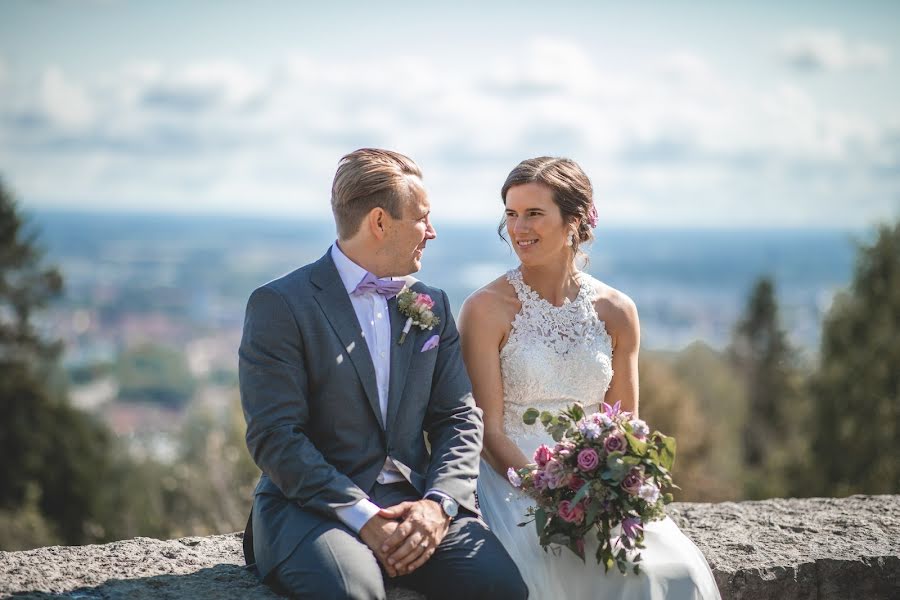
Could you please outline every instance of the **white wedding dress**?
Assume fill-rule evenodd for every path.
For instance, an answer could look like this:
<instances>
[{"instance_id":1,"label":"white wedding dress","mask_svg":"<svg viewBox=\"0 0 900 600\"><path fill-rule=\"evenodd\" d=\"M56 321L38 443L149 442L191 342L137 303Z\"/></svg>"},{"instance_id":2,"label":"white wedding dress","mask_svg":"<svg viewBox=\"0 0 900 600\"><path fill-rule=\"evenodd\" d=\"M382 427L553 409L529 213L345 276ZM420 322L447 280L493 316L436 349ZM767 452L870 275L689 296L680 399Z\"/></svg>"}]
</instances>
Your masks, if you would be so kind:
<instances>
[{"instance_id":1,"label":"white wedding dress","mask_svg":"<svg viewBox=\"0 0 900 600\"><path fill-rule=\"evenodd\" d=\"M514 488L486 462L482 461L478 487L478 498L484 519L516 563L529 589L531 600L586 600L590 599L649 600L673 599L677 600L718 599L720 595L707 562L699 550L668 517L645 525L645 549L641 551L641 574L630 572L624 576L614 567L607 575L593 557L598 545L595 537L589 536L586 542L586 564L568 549L560 547L545 552L539 544L533 523L519 527L532 500ZM522 414L528 407L556 411L577 401L583 404L588 414L597 411L613 376L611 339L593 307L594 280L584 272L578 297L558 308L546 301L524 283L519 270L512 270L506 275L523 306L513 321L510 337L500 354L504 393L504 431L529 459L540 443L555 444L539 423L527 427L522 421Z\"/></svg>"}]
</instances>

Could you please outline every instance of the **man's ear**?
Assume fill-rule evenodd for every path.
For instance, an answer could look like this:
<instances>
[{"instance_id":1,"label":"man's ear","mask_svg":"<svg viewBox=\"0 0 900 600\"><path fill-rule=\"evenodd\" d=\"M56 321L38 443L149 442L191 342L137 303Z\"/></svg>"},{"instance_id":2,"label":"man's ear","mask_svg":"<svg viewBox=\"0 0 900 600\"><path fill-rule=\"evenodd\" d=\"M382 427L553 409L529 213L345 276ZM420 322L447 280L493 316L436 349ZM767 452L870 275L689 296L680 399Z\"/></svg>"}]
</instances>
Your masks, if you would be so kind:
<instances>
[{"instance_id":1,"label":"man's ear","mask_svg":"<svg viewBox=\"0 0 900 600\"><path fill-rule=\"evenodd\" d=\"M385 237L387 222L387 213L382 207L374 207L368 214L366 218L366 222L371 234L377 239L381 240Z\"/></svg>"}]
</instances>

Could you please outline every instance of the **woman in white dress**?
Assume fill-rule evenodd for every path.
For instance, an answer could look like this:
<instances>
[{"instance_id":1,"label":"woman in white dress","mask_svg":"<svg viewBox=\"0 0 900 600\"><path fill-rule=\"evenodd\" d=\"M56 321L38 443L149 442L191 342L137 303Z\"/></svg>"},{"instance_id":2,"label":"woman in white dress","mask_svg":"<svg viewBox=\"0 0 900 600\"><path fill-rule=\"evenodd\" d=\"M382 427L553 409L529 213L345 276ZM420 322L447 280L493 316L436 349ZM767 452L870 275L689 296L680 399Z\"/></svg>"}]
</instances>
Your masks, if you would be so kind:
<instances>
[{"instance_id":1,"label":"woman in white dress","mask_svg":"<svg viewBox=\"0 0 900 600\"><path fill-rule=\"evenodd\" d=\"M540 425L525 426L521 415L528 407L554 411L578 401L588 413L597 411L601 402L621 402L623 409L638 414L638 369L639 325L636 307L628 296L578 270L579 245L592 240L596 217L590 180L575 162L567 159L543 157L523 161L509 175L501 191L505 207L505 230L521 265L472 294L463 305L459 319L463 353L477 404L484 410L484 445L478 492L483 517L513 558L528 585L531 598L539 600L622 599L715 599L720 597L712 574L702 554L669 518L646 524L640 575L622 575L615 569L606 574L594 558L597 542L589 536L585 563L567 549L546 552L541 548L533 526L519 527L532 500L506 481L507 469L525 467L540 443L553 443Z\"/></svg>"}]
</instances>

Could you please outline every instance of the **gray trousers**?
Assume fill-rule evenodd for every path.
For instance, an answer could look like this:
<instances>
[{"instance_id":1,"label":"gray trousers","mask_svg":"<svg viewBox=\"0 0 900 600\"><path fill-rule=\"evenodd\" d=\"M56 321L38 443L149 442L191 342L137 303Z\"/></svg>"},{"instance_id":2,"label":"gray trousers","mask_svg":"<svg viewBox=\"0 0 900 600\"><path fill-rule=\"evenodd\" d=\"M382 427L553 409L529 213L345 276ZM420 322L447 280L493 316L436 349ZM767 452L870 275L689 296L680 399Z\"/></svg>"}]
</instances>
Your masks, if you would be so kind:
<instances>
[{"instance_id":1,"label":"gray trousers","mask_svg":"<svg viewBox=\"0 0 900 600\"><path fill-rule=\"evenodd\" d=\"M421 592L429 599L502 600L527 599L527 589L516 566L498 540L477 516L461 508L458 516L452 521L448 532L433 556L422 566L411 574L390 579L391 583ZM333 599L386 599L385 581L388 577L371 551L353 531L338 521L325 521L306 536L290 556L270 573L266 580L277 590L292 597L322 600ZM377 505L386 507L407 500L415 500L420 497L408 483L386 485L376 484L370 496Z\"/></svg>"}]
</instances>

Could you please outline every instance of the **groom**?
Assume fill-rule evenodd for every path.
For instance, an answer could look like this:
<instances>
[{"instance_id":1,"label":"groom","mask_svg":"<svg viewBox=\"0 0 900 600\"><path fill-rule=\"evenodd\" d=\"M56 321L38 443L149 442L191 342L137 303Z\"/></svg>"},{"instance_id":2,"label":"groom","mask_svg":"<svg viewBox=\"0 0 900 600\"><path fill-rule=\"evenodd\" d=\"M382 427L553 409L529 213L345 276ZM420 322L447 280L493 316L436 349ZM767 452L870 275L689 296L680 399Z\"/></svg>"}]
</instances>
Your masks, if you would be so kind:
<instances>
[{"instance_id":1,"label":"groom","mask_svg":"<svg viewBox=\"0 0 900 600\"><path fill-rule=\"evenodd\" d=\"M460 354L458 334L445 292L404 277L419 270L426 243L437 236L429 218L430 207L418 166L408 157L386 150L362 149L342 157L333 184L331 201L339 238L319 260L255 290L249 299L239 356L240 387L250 453L261 470L244 544L248 563L255 562L263 579L300 598L385 598L384 574L432 598L526 598L527 590L513 561L478 516L474 496L483 428L481 411L475 407ZM429 331L414 324L400 343L409 314L400 311L396 296L406 284L432 301L437 324Z\"/></svg>"}]
</instances>

